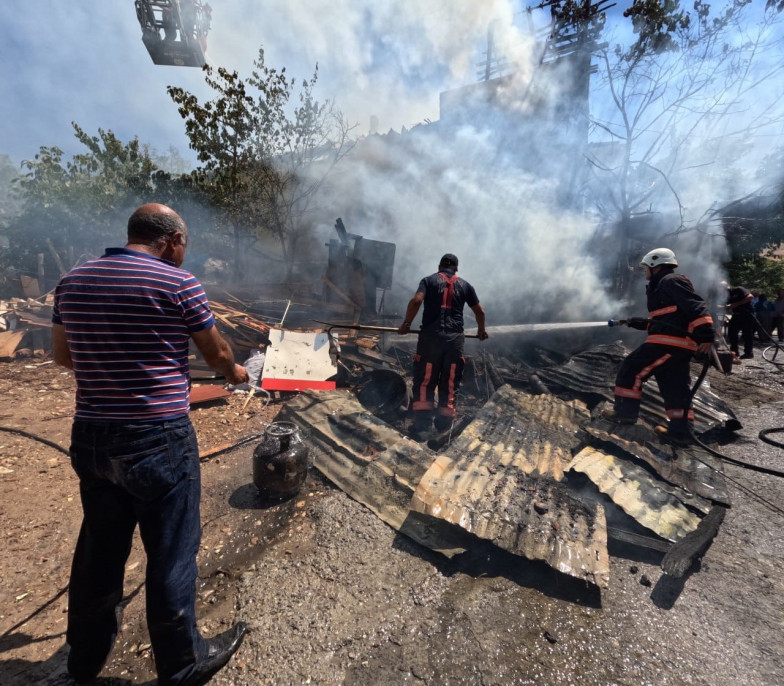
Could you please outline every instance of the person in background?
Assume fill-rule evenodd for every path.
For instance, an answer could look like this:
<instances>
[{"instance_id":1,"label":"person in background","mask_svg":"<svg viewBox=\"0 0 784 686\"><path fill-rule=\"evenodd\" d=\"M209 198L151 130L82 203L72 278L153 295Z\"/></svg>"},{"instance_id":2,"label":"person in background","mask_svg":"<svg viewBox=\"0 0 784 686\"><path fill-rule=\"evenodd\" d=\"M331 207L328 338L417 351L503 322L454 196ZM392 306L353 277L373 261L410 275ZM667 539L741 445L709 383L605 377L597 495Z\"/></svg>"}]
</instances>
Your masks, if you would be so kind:
<instances>
[{"instance_id":1,"label":"person in background","mask_svg":"<svg viewBox=\"0 0 784 686\"><path fill-rule=\"evenodd\" d=\"M421 436L431 429L434 423L437 431L445 431L451 427L456 415L456 397L461 383L464 366L464 332L463 309L467 303L476 317L479 340L486 340L488 336L485 327L485 313L472 285L457 275L458 259L454 254L447 253L440 259L437 272L422 279L415 294L408 304L404 321L397 330L400 335L407 334L420 308L424 304L421 326L414 358L412 407L415 419L414 433ZM436 405L436 389L438 389L438 400Z\"/></svg>"},{"instance_id":2,"label":"person in background","mask_svg":"<svg viewBox=\"0 0 784 686\"><path fill-rule=\"evenodd\" d=\"M645 342L629 354L622 363L617 374L614 392L614 408L602 411L603 418L626 425L636 423L642 398L642 385L650 375L655 376L663 399L668 420L668 427L657 427L658 432L677 445L690 444L693 412L690 408L690 361L694 353L710 354L714 339L713 321L705 300L695 292L691 282L685 275L675 273L678 263L673 250L660 248L647 253L640 262L645 271L648 317L629 319L629 326L649 331Z\"/></svg>"},{"instance_id":3,"label":"person in background","mask_svg":"<svg viewBox=\"0 0 784 686\"><path fill-rule=\"evenodd\" d=\"M727 304L731 314L727 330L730 349L737 356L739 352L739 333L743 337L744 353L739 359L753 359L754 333L757 325L754 317L753 306L754 295L747 289L739 286L733 287L728 287L728 299Z\"/></svg>"},{"instance_id":4,"label":"person in background","mask_svg":"<svg viewBox=\"0 0 784 686\"><path fill-rule=\"evenodd\" d=\"M201 491L199 453L195 433L188 416L190 383L188 361L189 342L191 338L209 365L233 384L248 382L247 370L235 363L231 349L218 332L202 285L182 268L188 239L188 228L178 214L164 205L146 204L135 211L128 221L126 247L107 249L104 255L74 268L63 277L55 289L52 336L55 362L74 371L77 389L70 451L72 464L79 478L83 518L71 569L66 639L70 647L67 671L78 684L90 683L97 677L110 654L118 632L118 612L123 593L124 570L137 524L146 554L146 616L160 686L194 686L204 684L237 650L247 629L242 622L208 641L200 637L195 618L196 561L201 535L199 503Z\"/></svg>"},{"instance_id":5,"label":"person in background","mask_svg":"<svg viewBox=\"0 0 784 686\"><path fill-rule=\"evenodd\" d=\"M773 323L771 329L771 335L776 332L779 342L784 341L784 289L779 289L777 293L777 298L773 303Z\"/></svg>"},{"instance_id":6,"label":"person in background","mask_svg":"<svg viewBox=\"0 0 784 686\"><path fill-rule=\"evenodd\" d=\"M754 304L754 310L758 325L757 330L757 335L760 341L766 342L769 339L773 323L774 309L773 303L770 301L765 293L760 293L757 298Z\"/></svg>"}]
</instances>

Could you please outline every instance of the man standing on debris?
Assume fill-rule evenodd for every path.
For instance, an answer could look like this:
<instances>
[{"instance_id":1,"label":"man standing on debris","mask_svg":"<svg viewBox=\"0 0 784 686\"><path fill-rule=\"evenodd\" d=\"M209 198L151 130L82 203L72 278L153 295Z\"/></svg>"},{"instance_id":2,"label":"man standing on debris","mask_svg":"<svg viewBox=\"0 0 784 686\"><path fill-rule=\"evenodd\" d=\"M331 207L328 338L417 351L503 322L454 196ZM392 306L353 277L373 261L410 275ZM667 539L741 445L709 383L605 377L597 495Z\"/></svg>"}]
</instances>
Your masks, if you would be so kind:
<instances>
[{"instance_id":1,"label":"man standing on debris","mask_svg":"<svg viewBox=\"0 0 784 686\"><path fill-rule=\"evenodd\" d=\"M753 303L754 297L752 293L745 288L738 286L736 287L728 287L728 300L727 304L731 312L731 316L728 326L727 332L731 351L738 356L739 350L739 334L743 335L744 353L740 359L753 359L754 332L758 326L754 316Z\"/></svg>"},{"instance_id":2,"label":"man standing on debris","mask_svg":"<svg viewBox=\"0 0 784 686\"><path fill-rule=\"evenodd\" d=\"M672 250L661 247L646 254L639 264L645 269L648 317L628 319L628 326L649 331L646 341L625 358L616 376L614 409L601 413L606 419L625 424L633 424L637 421L642 394L642 384L652 374L656 377L670 424L665 431L662 426L659 431L673 442L681 445L689 443L693 412L690 408L690 361L693 353L710 354L714 338L713 320L704 299L696 294L690 280L685 276L674 272L678 262Z\"/></svg>"},{"instance_id":3,"label":"man standing on debris","mask_svg":"<svg viewBox=\"0 0 784 686\"><path fill-rule=\"evenodd\" d=\"M414 362L413 379L413 408L415 419L414 431L420 434L431 429L435 410L435 426L438 431L444 431L450 428L456 415L456 395L461 383L464 366L464 333L463 310L466 303L476 316L479 340L484 340L489 337L485 329L485 314L474 289L467 281L457 276L458 260L454 254L445 254L440 261L437 272L422 279L415 294L408 304L404 320L397 332L402 335L409 333L413 320L424 302L424 309ZM438 389L438 403L434 402L436 389Z\"/></svg>"},{"instance_id":4,"label":"man standing on debris","mask_svg":"<svg viewBox=\"0 0 784 686\"><path fill-rule=\"evenodd\" d=\"M200 637L195 619L196 557L200 543L200 468L197 440L189 418L189 341L191 337L208 364L234 384L248 382L247 370L234 362L232 351L217 330L202 285L188 272L179 268L184 259L189 230L180 216L165 205L147 204L136 210L128 221L128 244L123 248L108 248L103 256L78 266L62 278L55 291L52 337L55 362L74 371L77 389L70 455L80 482L83 519L71 569L67 632L69 673L79 684L92 682L104 666L117 636L119 604L122 598L124 569L137 523L147 557L146 580L147 622L160 685L190 686L205 683L237 650L247 629L241 622L209 641Z\"/></svg>"}]
</instances>

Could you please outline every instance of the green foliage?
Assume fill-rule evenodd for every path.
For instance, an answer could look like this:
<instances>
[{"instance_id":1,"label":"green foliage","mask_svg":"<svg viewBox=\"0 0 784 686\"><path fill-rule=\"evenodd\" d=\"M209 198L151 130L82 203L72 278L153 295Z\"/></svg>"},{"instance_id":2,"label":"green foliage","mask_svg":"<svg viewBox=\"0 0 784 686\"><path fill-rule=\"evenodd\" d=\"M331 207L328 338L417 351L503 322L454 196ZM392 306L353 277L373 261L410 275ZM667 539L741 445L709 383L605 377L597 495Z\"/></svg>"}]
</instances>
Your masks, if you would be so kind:
<instances>
[{"instance_id":1,"label":"green foliage","mask_svg":"<svg viewBox=\"0 0 784 686\"><path fill-rule=\"evenodd\" d=\"M746 259L730 263L728 270L729 282L734 285L739 285L756 292L766 293L772 301L779 289L784 288L784 260L767 257L758 257L754 259Z\"/></svg>"},{"instance_id":2,"label":"green foliage","mask_svg":"<svg viewBox=\"0 0 784 686\"><path fill-rule=\"evenodd\" d=\"M205 80L216 97L202 104L195 95L172 85L167 89L185 122L187 135L201 165L193 177L215 208L220 209L235 231L235 268L241 269L242 244L247 236L270 234L278 239L290 275L298 242L306 235L312 220L309 214L312 202L333 168L350 147L347 143L348 126L331 101L319 102L313 97L319 71L298 86L285 72L265 65L264 50L260 50L250 77L243 80L236 71L204 66Z\"/></svg>"},{"instance_id":3,"label":"green foliage","mask_svg":"<svg viewBox=\"0 0 784 686\"><path fill-rule=\"evenodd\" d=\"M146 202L157 201L172 205L186 195L192 196L189 178L173 177L158 169L149 152L137 139L124 143L111 132L100 129L97 136L91 136L74 123L75 136L85 150L67 159L62 149L55 146L41 147L33 159L23 162L23 174L15 182L19 205L16 215L8 220L6 232L10 245L3 255L3 267L37 277L37 254L44 254L47 283L41 285L43 289L50 288L62 272L68 269L84 257L100 254L105 246L124 244L124 225L133 209Z\"/></svg>"},{"instance_id":4,"label":"green foliage","mask_svg":"<svg viewBox=\"0 0 784 686\"><path fill-rule=\"evenodd\" d=\"M19 177L19 173L12 161L7 155L0 155L0 230L6 226L10 219L18 214L20 202L16 188L16 183Z\"/></svg>"}]
</instances>

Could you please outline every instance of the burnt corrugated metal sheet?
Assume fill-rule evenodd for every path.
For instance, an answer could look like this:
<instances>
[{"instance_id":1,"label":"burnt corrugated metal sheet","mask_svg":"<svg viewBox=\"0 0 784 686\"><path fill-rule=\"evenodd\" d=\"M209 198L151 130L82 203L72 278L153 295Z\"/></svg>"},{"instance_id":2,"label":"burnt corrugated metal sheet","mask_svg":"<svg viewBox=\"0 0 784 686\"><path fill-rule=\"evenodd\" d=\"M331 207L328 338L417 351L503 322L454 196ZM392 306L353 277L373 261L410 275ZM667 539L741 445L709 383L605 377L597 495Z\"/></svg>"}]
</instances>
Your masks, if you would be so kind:
<instances>
[{"instance_id":1,"label":"burnt corrugated metal sheet","mask_svg":"<svg viewBox=\"0 0 784 686\"><path fill-rule=\"evenodd\" d=\"M612 402L617 370L629 350L619 343L608 345L601 345L576 355L563 364L537 370L536 375L554 392L560 387L567 390L571 396L584 397L585 395L600 396ZM693 399L692 406L695 412L695 430L700 434L720 425L733 431L743 427L728 405L702 385ZM667 419L658 386L653 378L643 385L643 397L641 405L641 418L652 424L666 423Z\"/></svg>"},{"instance_id":2,"label":"burnt corrugated metal sheet","mask_svg":"<svg viewBox=\"0 0 784 686\"><path fill-rule=\"evenodd\" d=\"M350 394L340 391L306 392L289 402L280 416L304 428L309 443L314 447L313 464L350 496L365 504L386 522L430 548L448 554L469 548L481 537L528 559L542 560L561 571L606 588L609 577L605 514L599 505L579 501L553 475L561 475L572 454L580 421L587 420L587 410L581 402L568 403L551 396L536 397L502 388L437 462L435 453L405 437L369 413ZM429 504L446 466L451 489L465 509L462 519L441 507L438 513Z\"/></svg>"},{"instance_id":3,"label":"burnt corrugated metal sheet","mask_svg":"<svg viewBox=\"0 0 784 686\"><path fill-rule=\"evenodd\" d=\"M681 501L708 513L711 501L730 506L731 502L725 478L718 460L696 445L688 448L675 448L669 445L652 441L650 432L642 427L618 425L600 419L590 426L585 427L585 431L601 444L612 445L649 465L660 476L669 483L679 487ZM683 491L696 494L701 497L701 505L685 500L687 494Z\"/></svg>"},{"instance_id":4,"label":"burnt corrugated metal sheet","mask_svg":"<svg viewBox=\"0 0 784 686\"><path fill-rule=\"evenodd\" d=\"M475 418L451 444L446 452L451 455L459 455L461 464L480 464L491 465L496 469L514 466L526 474L551 477L559 481L579 444L578 431L591 418L587 408L580 400L565 401L549 395L532 395L516 391L508 386L502 386L477 414Z\"/></svg>"},{"instance_id":5,"label":"burnt corrugated metal sheet","mask_svg":"<svg viewBox=\"0 0 784 686\"><path fill-rule=\"evenodd\" d=\"M549 477L531 477L514 464L503 465L481 454L455 459L443 455L439 456L420 482L412 500L414 510L451 523L510 552L535 560L542 560L561 572L607 588L609 580L606 521L603 508L596 503L581 502L563 484Z\"/></svg>"},{"instance_id":6,"label":"burnt corrugated metal sheet","mask_svg":"<svg viewBox=\"0 0 784 686\"><path fill-rule=\"evenodd\" d=\"M695 530L699 524L701 517L682 504L663 483L642 467L589 446L582 449L575 457L569 468L584 474L596 485L599 490L609 496L618 506L639 523L663 538L672 541L678 541L690 532Z\"/></svg>"},{"instance_id":7,"label":"burnt corrugated metal sheet","mask_svg":"<svg viewBox=\"0 0 784 686\"><path fill-rule=\"evenodd\" d=\"M580 401L564 401L554 396L533 396L502 385L461 434L435 462L421 480L412 500L412 509L450 522L509 551L533 560L543 560L558 570L602 586L606 585L609 572L604 511L594 503L584 503L559 482L579 443L578 432L581 425L589 420L588 408Z\"/></svg>"},{"instance_id":8,"label":"burnt corrugated metal sheet","mask_svg":"<svg viewBox=\"0 0 784 686\"><path fill-rule=\"evenodd\" d=\"M345 390L305 391L286 403L279 415L280 420L292 421L300 427L311 450L311 458L315 467L349 496L366 506L385 522L425 546L449 556L463 552L471 545L452 527L440 522L411 516L409 505L415 488L435 458L435 454L425 447L405 437L388 425L365 410L353 394Z\"/></svg>"}]
</instances>

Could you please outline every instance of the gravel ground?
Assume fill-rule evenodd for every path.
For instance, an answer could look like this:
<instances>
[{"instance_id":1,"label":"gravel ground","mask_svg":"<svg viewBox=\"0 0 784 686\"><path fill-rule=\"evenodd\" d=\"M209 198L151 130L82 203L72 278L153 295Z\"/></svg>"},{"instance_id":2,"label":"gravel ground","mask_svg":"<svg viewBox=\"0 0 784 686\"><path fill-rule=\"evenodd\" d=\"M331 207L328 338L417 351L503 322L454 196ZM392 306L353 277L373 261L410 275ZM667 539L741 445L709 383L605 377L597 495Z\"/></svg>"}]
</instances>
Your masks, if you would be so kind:
<instances>
[{"instance_id":1,"label":"gravel ground","mask_svg":"<svg viewBox=\"0 0 784 686\"><path fill-rule=\"evenodd\" d=\"M404 538L313 472L299 497L272 507L260 503L250 480L251 445L203 463L203 544L201 553L198 614L204 635L212 635L241 618L252 629L236 657L210 682L216 686L296 685L517 684L769 686L783 683L784 585L782 532L784 480L727 465L734 502L703 561L680 581L663 577L658 553L612 546L610 589L602 592L536 564L485 548L449 561ZM4 436L2 498L7 547L0 552L3 632L0 644L0 685L61 684L65 655L63 628L66 597L58 594L65 582L79 516L75 480L63 458L50 448L12 435ZM726 377L712 377L713 390L733 403L744 426L737 440L721 450L738 459L780 469L781 450L757 440L760 429L782 425L782 375L755 360ZM15 400L5 408L4 422L65 442L72 392L67 376L16 364L7 367L2 389ZM121 634L99 686L156 683L144 621L143 557L137 543L132 553L126 585L127 603ZM203 449L258 430L260 418L270 422L275 408L263 412L240 397L192 413Z\"/></svg>"},{"instance_id":2,"label":"gravel ground","mask_svg":"<svg viewBox=\"0 0 784 686\"><path fill-rule=\"evenodd\" d=\"M252 630L236 661L213 681L217 686L263 684L552 684L685 684L761 686L784 683L784 663L780 648L784 631L783 514L771 511L748 493L754 493L779 506L784 502L784 480L728 465L727 475L746 490L732 486L734 503L703 561L682 581L663 576L656 554L614 547L609 590L601 594L546 567L486 551L448 562L398 535L366 509L335 490L311 506L307 526L244 571L236 595L237 616L246 620ZM740 410L744 428L738 441L722 450L738 459L773 467L781 464L779 449L757 440L759 430L779 423L784 403Z\"/></svg>"}]
</instances>

